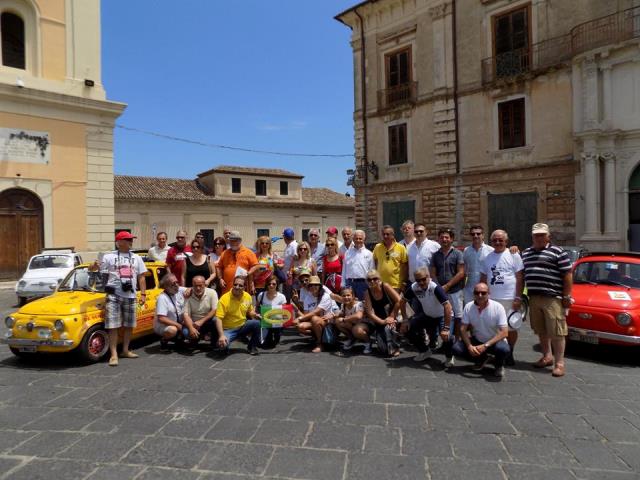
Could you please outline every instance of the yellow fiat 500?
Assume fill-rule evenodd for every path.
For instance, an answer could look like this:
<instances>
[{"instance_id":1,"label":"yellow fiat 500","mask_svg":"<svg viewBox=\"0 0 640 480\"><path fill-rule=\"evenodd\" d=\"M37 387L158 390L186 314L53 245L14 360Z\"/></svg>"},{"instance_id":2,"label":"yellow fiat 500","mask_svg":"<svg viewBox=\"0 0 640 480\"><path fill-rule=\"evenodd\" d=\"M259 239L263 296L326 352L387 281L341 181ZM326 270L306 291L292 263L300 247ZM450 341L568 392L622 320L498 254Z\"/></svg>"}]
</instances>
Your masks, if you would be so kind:
<instances>
[{"instance_id":1,"label":"yellow fiat 500","mask_svg":"<svg viewBox=\"0 0 640 480\"><path fill-rule=\"evenodd\" d=\"M102 275L89 271L89 265L84 264L77 267L68 274L52 295L29 303L4 319L9 330L1 342L9 345L14 354L20 356L32 355L38 352L66 352L74 350L87 361L96 362L107 353L109 345L109 338L103 322L105 298L103 279ZM165 263L148 262L145 276L147 297L144 305L138 307L137 316L137 326L133 331L132 340L153 333L153 320L157 297L162 291L159 287L159 281L166 272Z\"/></svg>"}]
</instances>

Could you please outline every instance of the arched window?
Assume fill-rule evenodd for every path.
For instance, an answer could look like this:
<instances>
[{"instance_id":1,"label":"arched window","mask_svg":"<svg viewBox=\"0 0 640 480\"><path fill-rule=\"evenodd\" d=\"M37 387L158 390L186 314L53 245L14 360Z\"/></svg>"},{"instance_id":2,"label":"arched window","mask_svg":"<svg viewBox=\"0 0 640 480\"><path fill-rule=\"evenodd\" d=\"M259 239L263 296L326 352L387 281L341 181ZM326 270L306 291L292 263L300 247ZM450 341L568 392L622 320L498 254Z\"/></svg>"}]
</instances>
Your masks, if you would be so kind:
<instances>
[{"instance_id":1,"label":"arched window","mask_svg":"<svg viewBox=\"0 0 640 480\"><path fill-rule=\"evenodd\" d=\"M2 65L23 70L26 68L25 53L25 28L23 19L19 16L13 13L7 12L3 12L0 17L0 31L2 42Z\"/></svg>"}]
</instances>

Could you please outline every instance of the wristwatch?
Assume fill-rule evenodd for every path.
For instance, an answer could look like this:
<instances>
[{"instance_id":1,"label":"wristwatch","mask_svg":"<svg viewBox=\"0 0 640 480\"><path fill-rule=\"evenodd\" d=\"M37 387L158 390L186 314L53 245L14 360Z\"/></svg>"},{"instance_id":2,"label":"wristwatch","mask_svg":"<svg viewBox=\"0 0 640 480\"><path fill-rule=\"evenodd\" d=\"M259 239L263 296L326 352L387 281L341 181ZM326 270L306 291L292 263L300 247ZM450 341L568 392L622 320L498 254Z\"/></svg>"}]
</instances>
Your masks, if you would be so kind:
<instances>
[{"instance_id":1,"label":"wristwatch","mask_svg":"<svg viewBox=\"0 0 640 480\"><path fill-rule=\"evenodd\" d=\"M485 349L487 349L491 346L487 343L484 344Z\"/></svg>"}]
</instances>

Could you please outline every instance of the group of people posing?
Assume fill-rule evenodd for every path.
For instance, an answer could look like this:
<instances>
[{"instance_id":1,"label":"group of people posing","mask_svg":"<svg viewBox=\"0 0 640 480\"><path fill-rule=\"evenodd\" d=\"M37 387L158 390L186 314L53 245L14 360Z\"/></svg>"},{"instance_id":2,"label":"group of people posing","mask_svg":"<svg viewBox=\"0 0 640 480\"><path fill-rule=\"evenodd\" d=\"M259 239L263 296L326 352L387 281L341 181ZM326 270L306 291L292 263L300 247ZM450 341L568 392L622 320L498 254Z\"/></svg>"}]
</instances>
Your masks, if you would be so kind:
<instances>
[{"instance_id":1,"label":"group of people posing","mask_svg":"<svg viewBox=\"0 0 640 480\"><path fill-rule=\"evenodd\" d=\"M523 291L526 284L531 324L540 341L542 356L534 365L539 368L552 367L553 376L564 376L564 342L567 331L565 311L571 304L571 263L567 253L550 242L549 226L539 223L532 226L532 245L520 254L518 247L509 245L508 232L496 229L490 236L490 246L484 243L484 229L476 224L468 229L473 242L463 250L454 247L454 231L445 227L437 231L437 241L428 239L426 225L407 220L402 226L402 239L397 242L393 226L382 227L382 241L371 250L367 249L365 232L344 227L339 240L337 227L328 228L323 242L317 229L309 230L308 241L296 241L293 229L287 228L281 233L285 244L282 255L273 252L271 237L258 237L253 249L244 246L239 232L228 229L214 241L210 252L200 232L188 243L186 231L177 232L175 243L169 248L165 232L157 234L157 243L148 252L149 259L166 262L168 272L161 280L162 293L158 298L153 326L165 350L172 341L190 346L203 339L224 354L236 338L246 339L249 354L257 354L260 348L272 348L279 342L281 329L261 327L261 307L281 308L292 305L292 324L301 335L312 337L314 354L328 347L350 352L358 342L363 343L363 354L370 354L375 346L380 353L392 357L398 356L403 338L417 348L416 362L426 361L436 349L444 353L446 369L454 365L456 356L472 357L475 369L482 370L492 355L495 375L502 378L506 366L515 364L514 351L523 317ZM144 274L130 252L133 236L121 231L116 238L119 250L103 258L102 272L114 272L113 283L117 284L119 270L129 257L129 277ZM108 298L123 288L107 293L107 314L127 320L131 315L121 300ZM124 356L131 356L125 327ZM114 345L110 364L118 364ZM130 319L121 325L129 327Z\"/></svg>"}]
</instances>

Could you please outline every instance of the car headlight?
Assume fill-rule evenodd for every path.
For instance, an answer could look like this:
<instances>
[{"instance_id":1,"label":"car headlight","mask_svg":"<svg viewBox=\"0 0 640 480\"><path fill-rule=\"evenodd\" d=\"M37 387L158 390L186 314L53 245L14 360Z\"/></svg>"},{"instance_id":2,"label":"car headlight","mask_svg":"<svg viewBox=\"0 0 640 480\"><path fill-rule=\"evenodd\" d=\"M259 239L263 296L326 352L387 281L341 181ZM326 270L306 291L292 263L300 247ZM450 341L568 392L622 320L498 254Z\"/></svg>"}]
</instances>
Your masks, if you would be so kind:
<instances>
[{"instance_id":1,"label":"car headlight","mask_svg":"<svg viewBox=\"0 0 640 480\"><path fill-rule=\"evenodd\" d=\"M63 320L59 319L57 319L54 323L54 327L56 331L61 332L64 330L65 326Z\"/></svg>"},{"instance_id":2,"label":"car headlight","mask_svg":"<svg viewBox=\"0 0 640 480\"><path fill-rule=\"evenodd\" d=\"M23 280L22 280L18 282L18 287L20 287L21 288L26 286L27 284L27 282Z\"/></svg>"},{"instance_id":3,"label":"car headlight","mask_svg":"<svg viewBox=\"0 0 640 480\"><path fill-rule=\"evenodd\" d=\"M15 318L11 316L7 316L5 319L5 324L7 327L8 328L13 328L16 322Z\"/></svg>"},{"instance_id":4,"label":"car headlight","mask_svg":"<svg viewBox=\"0 0 640 480\"><path fill-rule=\"evenodd\" d=\"M617 323L621 326L627 326L631 324L632 319L631 315L625 312L624 313L620 313L616 315L616 319Z\"/></svg>"}]
</instances>

